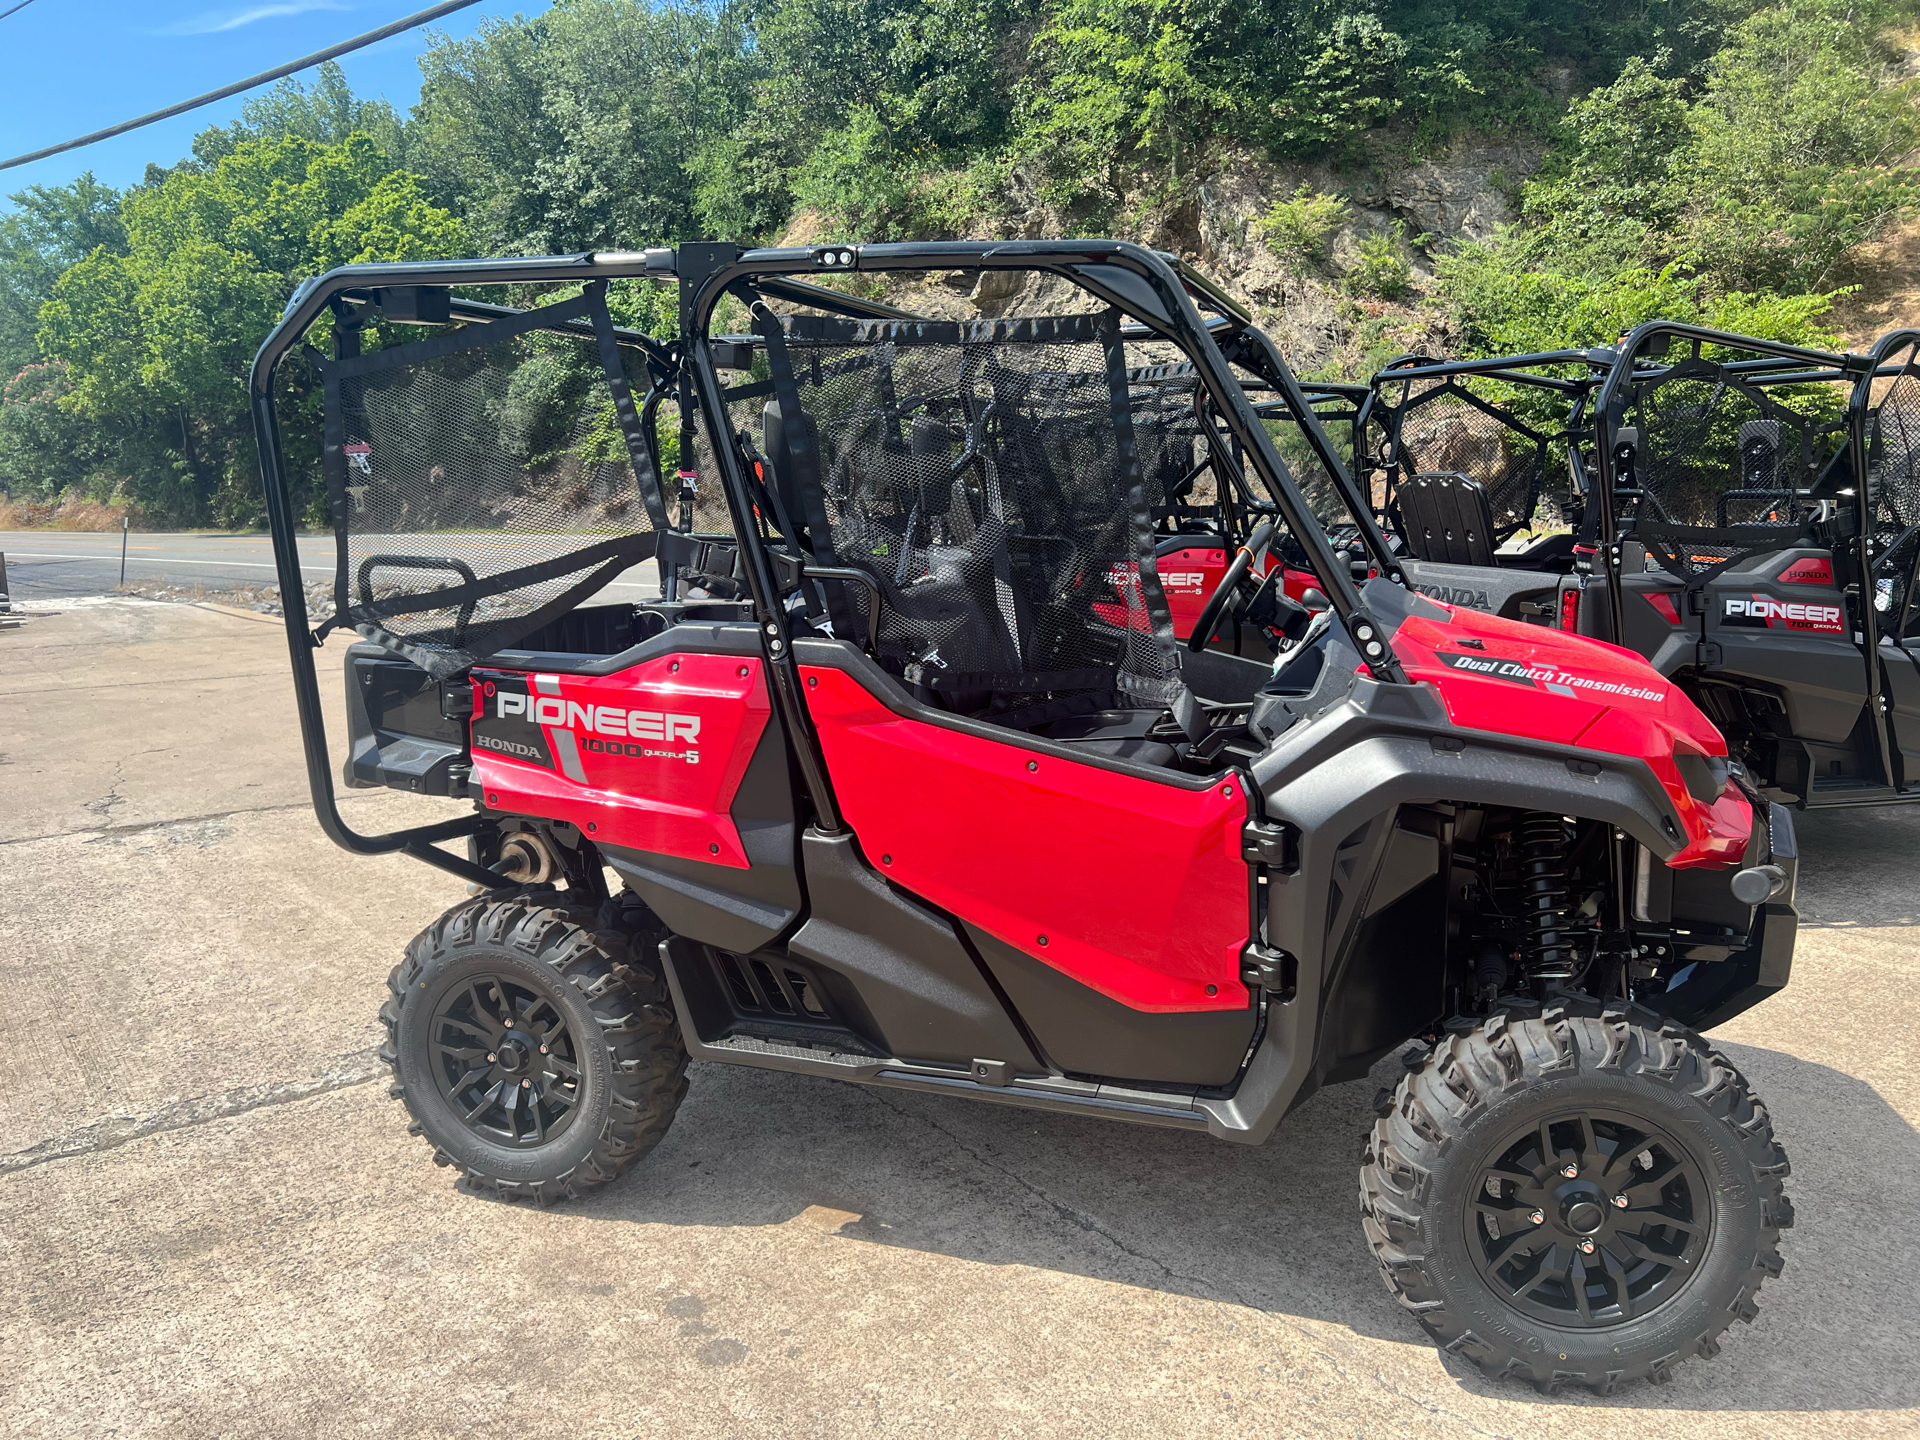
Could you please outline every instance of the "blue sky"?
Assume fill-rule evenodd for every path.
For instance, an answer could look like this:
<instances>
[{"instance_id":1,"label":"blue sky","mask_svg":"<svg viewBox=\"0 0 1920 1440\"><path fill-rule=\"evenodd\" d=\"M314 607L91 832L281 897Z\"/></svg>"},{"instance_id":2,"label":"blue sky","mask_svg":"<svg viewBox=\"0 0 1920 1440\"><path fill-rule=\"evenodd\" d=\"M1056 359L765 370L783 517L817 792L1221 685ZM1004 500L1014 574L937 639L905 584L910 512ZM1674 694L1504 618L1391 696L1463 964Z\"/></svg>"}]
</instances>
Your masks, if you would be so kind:
<instances>
[{"instance_id":1,"label":"blue sky","mask_svg":"<svg viewBox=\"0 0 1920 1440\"><path fill-rule=\"evenodd\" d=\"M63 0L37 0L0 22L0 160L58 143L204 93L429 7L430 0ZM170 164L189 154L192 136L207 125L236 120L247 97L242 95L86 148L0 173L0 196L37 184L65 184L90 168L102 182L123 187L139 180L149 160ZM418 98L419 74L416 62L428 32L416 30L390 38L340 60L356 95L389 98L403 113ZM545 7L503 0L484 0L430 27L457 36L473 33L487 18ZM295 78L311 83L311 70Z\"/></svg>"}]
</instances>

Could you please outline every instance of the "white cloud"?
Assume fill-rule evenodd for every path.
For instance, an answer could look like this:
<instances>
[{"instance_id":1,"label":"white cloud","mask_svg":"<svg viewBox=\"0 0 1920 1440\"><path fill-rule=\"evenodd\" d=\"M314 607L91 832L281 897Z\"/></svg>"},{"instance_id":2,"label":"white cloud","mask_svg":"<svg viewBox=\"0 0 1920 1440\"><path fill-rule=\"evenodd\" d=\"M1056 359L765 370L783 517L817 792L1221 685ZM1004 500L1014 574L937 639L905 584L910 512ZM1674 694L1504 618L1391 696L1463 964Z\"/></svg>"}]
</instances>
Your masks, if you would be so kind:
<instances>
[{"instance_id":1,"label":"white cloud","mask_svg":"<svg viewBox=\"0 0 1920 1440\"><path fill-rule=\"evenodd\" d=\"M237 11L229 10L208 12L165 28L158 33L176 36L209 35L235 30L262 20L294 16L316 10L343 10L348 7L335 0L277 0L277 3L261 4Z\"/></svg>"}]
</instances>

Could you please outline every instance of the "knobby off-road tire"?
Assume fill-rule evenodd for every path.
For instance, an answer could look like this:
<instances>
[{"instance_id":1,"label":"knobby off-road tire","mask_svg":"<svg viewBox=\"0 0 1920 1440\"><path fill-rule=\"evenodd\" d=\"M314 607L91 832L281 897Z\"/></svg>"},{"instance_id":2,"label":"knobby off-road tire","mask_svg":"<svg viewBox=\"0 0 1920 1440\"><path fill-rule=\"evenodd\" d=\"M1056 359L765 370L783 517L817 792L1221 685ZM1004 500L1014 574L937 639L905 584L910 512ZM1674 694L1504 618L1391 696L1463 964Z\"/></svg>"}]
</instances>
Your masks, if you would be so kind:
<instances>
[{"instance_id":1,"label":"knobby off-road tire","mask_svg":"<svg viewBox=\"0 0 1920 1440\"><path fill-rule=\"evenodd\" d=\"M1732 1320L1753 1321L1760 1283L1783 1268L1777 1241L1794 1216L1781 1184L1789 1169L1764 1108L1732 1065L1697 1035L1642 1008L1567 993L1541 1006L1521 1000L1473 1027L1457 1030L1410 1066L1370 1134L1359 1182L1364 1230L1390 1291L1447 1351L1476 1363L1490 1376L1527 1379L1545 1393L1579 1384L1604 1394L1632 1380L1666 1381L1675 1365L1692 1356L1713 1356ZM1671 1213L1694 1231L1663 1223Z\"/></svg>"},{"instance_id":2,"label":"knobby off-road tire","mask_svg":"<svg viewBox=\"0 0 1920 1440\"><path fill-rule=\"evenodd\" d=\"M569 909L566 895L552 891L501 898L479 897L451 909L415 938L388 980L389 995L379 1014L387 1035L380 1054L393 1071L391 1091L413 1116L409 1130L428 1139L437 1164L458 1166L473 1187L542 1204L583 1195L617 1178L663 1138L685 1093L687 1056L662 978L646 915L619 897L595 909Z\"/></svg>"}]
</instances>

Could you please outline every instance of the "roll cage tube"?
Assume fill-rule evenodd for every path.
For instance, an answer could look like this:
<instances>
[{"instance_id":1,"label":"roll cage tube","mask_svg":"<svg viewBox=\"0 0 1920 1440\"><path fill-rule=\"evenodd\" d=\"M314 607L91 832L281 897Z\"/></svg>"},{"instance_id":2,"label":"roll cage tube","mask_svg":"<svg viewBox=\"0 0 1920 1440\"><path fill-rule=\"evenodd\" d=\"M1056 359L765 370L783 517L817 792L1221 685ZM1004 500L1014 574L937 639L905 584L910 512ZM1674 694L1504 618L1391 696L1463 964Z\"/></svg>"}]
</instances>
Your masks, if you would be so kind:
<instances>
[{"instance_id":1,"label":"roll cage tube","mask_svg":"<svg viewBox=\"0 0 1920 1440\"><path fill-rule=\"evenodd\" d=\"M285 356L301 343L308 329L339 300L371 304L376 290L389 287L584 282L627 276L671 277L671 251L623 257L615 264L595 255L357 265L338 268L298 287L254 359L249 378L249 394L292 673L311 797L322 832L345 850L366 855L404 853L468 881L496 888L512 883L470 861L436 848L438 842L470 835L486 822L476 813L429 825L371 835L356 832L339 813L313 655L318 643L312 638L297 544L297 518L292 514L272 398L274 378ZM651 392L679 369L676 349L633 330L616 329L616 341L640 349L646 358ZM523 313L508 307L449 297L449 314L455 319L483 323ZM548 328L583 339L592 339L591 325L565 321Z\"/></svg>"},{"instance_id":2,"label":"roll cage tube","mask_svg":"<svg viewBox=\"0 0 1920 1440\"><path fill-rule=\"evenodd\" d=\"M712 414L725 414L706 331L719 297L735 287L825 270L830 255L834 273L948 269L1014 269L1050 271L1127 313L1181 349L1192 362L1217 414L1260 472L1287 523L1301 545L1334 613L1376 679L1405 684L1404 672L1289 475L1178 274L1160 254L1121 241L1020 241L1016 242L935 242L738 251L700 277L695 295L684 294L692 274L682 276L685 356L697 376L700 404ZM716 455L737 529L749 554L748 575L769 656L802 715L785 620L752 516L750 493L740 458L731 445L719 445ZM1267 378L1300 417L1301 430L1323 466L1349 494L1352 483L1298 383L1265 335L1245 324L1242 311L1195 283L1238 326L1230 334L1256 337ZM1386 548L1364 510L1358 521Z\"/></svg>"},{"instance_id":3,"label":"roll cage tube","mask_svg":"<svg viewBox=\"0 0 1920 1440\"><path fill-rule=\"evenodd\" d=\"M1641 370L1642 358L1656 340L1680 339L1691 343L1696 353L1701 345L1712 344L1759 356L1758 362L1745 365L1742 374L1763 374L1784 364L1808 365L1841 374L1848 370L1848 357L1675 322L1652 320L1633 328L1617 348L1617 359L1604 378L1593 405L1595 493L1592 502L1599 505L1597 538L1608 597L1609 639L1620 644L1619 618L1623 608L1619 519L1615 506L1617 475L1609 437L1625 419L1626 388L1637 381L1653 379L1670 367L1663 364Z\"/></svg>"},{"instance_id":4,"label":"roll cage tube","mask_svg":"<svg viewBox=\"0 0 1920 1440\"><path fill-rule=\"evenodd\" d=\"M1727 368L1738 374L1784 384L1799 379L1839 379L1854 375L1847 406L1847 447L1854 470L1855 560L1861 580L1858 623L1869 697L1884 694L1879 649L1879 618L1871 599L1872 531L1865 432L1872 383L1886 360L1888 341L1897 341L1902 331L1883 338L1866 357L1825 352L1656 319L1632 330L1620 345L1620 362L1602 384L1594 409L1597 432L1604 438L1625 418L1625 388L1636 379L1654 379L1663 369L1638 371L1640 360L1656 341L1678 339L1690 343L1696 357L1702 345L1717 345L1756 356L1755 361L1730 363ZM1606 540L1603 545L1611 618L1620 616L1622 603L1618 522L1613 507L1614 479L1612 447L1604 442L1595 446L1600 493L1605 497ZM1883 776L1890 782L1894 774L1885 718L1872 704L1873 729Z\"/></svg>"},{"instance_id":5,"label":"roll cage tube","mask_svg":"<svg viewBox=\"0 0 1920 1440\"><path fill-rule=\"evenodd\" d=\"M1500 415L1483 399L1466 392L1461 397L1509 428L1535 440L1566 441L1569 473L1574 490L1592 503L1594 494L1580 450L1581 443L1593 440L1596 433L1587 408L1606 371L1618 361L1616 352L1606 347L1583 351L1559 351L1448 362L1421 354L1406 354L1389 361L1374 377L1368 392L1377 398L1379 387L1425 379L1450 381L1457 377L1480 377L1572 397L1566 424L1555 432L1536 431L1509 416ZM1389 410L1385 457L1390 486L1401 461L1402 436L1408 402ZM1578 379L1543 374L1527 367L1585 364L1591 373Z\"/></svg>"},{"instance_id":6,"label":"roll cage tube","mask_svg":"<svg viewBox=\"0 0 1920 1440\"><path fill-rule=\"evenodd\" d=\"M1249 360L1240 360L1279 391L1285 404L1343 499L1370 556L1372 568L1393 583L1404 587L1406 582L1400 561L1389 545L1373 511L1370 500L1333 449L1312 402L1266 333L1249 324L1234 334L1236 342L1250 343L1255 353ZM1364 454L1364 409L1353 418L1356 458ZM1384 674L1368 660L1377 677L1399 681L1404 678L1389 648L1385 657L1392 669ZM1312 528L1315 543L1332 564L1332 553L1315 521ZM1340 566L1340 581L1351 589L1351 576ZM1317 572L1322 569L1315 548L1308 547ZM1272 442L1256 424L1268 451ZM1276 453L1272 457L1279 473L1285 473ZM1331 600L1334 592L1322 590Z\"/></svg>"}]
</instances>

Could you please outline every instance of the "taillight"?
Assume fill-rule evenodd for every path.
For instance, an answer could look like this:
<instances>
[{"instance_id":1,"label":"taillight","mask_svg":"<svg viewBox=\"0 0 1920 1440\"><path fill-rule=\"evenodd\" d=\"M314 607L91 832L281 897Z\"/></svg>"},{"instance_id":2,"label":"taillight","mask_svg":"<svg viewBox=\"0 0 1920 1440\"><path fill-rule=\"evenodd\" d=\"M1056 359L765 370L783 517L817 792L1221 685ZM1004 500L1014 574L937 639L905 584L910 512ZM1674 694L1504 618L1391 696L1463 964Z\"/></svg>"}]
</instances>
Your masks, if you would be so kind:
<instances>
[{"instance_id":1,"label":"taillight","mask_svg":"<svg viewBox=\"0 0 1920 1440\"><path fill-rule=\"evenodd\" d=\"M1578 627L1580 593L1577 588L1569 588L1562 591L1560 597L1560 627L1563 631L1576 632Z\"/></svg>"}]
</instances>

